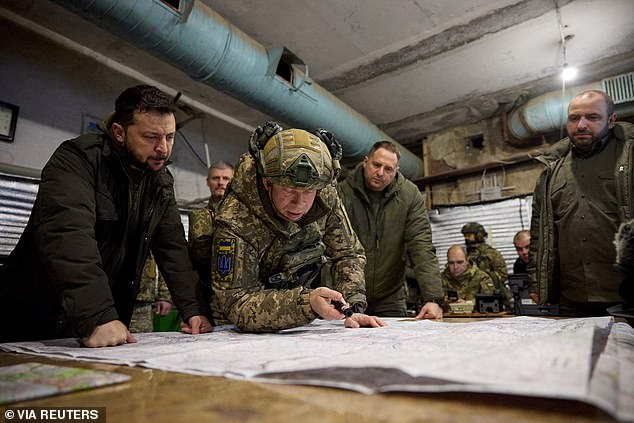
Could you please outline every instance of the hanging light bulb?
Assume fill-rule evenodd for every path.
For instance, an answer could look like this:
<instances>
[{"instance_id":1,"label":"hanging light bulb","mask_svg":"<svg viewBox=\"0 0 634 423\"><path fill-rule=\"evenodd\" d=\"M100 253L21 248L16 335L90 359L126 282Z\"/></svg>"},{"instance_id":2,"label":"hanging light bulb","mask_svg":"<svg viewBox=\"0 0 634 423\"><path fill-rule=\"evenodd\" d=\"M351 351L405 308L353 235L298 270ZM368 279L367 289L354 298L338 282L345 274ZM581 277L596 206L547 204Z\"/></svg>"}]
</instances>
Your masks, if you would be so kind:
<instances>
[{"instance_id":1,"label":"hanging light bulb","mask_svg":"<svg viewBox=\"0 0 634 423\"><path fill-rule=\"evenodd\" d=\"M564 62L563 69L561 75L561 76L564 81L568 81L572 80L576 77L577 73L577 69L573 67L568 66L568 64Z\"/></svg>"}]
</instances>

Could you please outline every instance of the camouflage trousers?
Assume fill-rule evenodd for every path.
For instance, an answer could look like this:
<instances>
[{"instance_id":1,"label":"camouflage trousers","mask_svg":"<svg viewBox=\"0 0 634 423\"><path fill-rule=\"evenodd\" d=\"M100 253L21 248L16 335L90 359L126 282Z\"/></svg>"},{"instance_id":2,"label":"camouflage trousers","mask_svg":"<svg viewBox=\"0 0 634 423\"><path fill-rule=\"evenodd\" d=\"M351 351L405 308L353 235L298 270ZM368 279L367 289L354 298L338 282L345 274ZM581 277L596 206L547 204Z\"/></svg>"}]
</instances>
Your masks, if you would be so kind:
<instances>
[{"instance_id":1,"label":"camouflage trousers","mask_svg":"<svg viewBox=\"0 0 634 423\"><path fill-rule=\"evenodd\" d=\"M138 300L135 304L129 327L129 331L132 333L149 332L153 332L153 326L154 302L138 302Z\"/></svg>"}]
</instances>

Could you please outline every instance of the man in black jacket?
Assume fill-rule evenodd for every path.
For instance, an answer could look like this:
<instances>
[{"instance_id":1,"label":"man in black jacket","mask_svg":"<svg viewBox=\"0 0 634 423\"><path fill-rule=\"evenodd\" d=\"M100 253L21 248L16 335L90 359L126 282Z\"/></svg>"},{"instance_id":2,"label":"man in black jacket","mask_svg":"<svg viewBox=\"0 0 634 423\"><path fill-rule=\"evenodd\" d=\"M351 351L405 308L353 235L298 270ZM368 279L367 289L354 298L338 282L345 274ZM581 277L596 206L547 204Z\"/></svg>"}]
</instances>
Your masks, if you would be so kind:
<instances>
[{"instance_id":1,"label":"man in black jacket","mask_svg":"<svg viewBox=\"0 0 634 423\"><path fill-rule=\"evenodd\" d=\"M0 341L33 340L75 336L88 348L136 342L127 329L145 261L151 250L185 323L184 330L190 333L211 331L211 324L205 314L206 306L197 299L198 277L191 264L183 229L174 197L173 178L166 167L173 147L176 125L171 99L154 86L136 86L126 90L116 99L114 115L103 124L103 134L88 134L62 143L44 167L38 194L27 226L16 247L0 271L0 320L3 324Z\"/></svg>"}]
</instances>

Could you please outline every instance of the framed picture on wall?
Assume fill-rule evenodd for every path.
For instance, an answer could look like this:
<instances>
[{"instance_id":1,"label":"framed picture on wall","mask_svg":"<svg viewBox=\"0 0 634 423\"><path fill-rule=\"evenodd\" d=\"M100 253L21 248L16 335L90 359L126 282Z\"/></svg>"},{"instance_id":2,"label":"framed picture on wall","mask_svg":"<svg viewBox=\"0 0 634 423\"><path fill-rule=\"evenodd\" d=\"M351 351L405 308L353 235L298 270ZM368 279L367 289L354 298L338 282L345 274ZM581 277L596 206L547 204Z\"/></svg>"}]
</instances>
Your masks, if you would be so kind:
<instances>
[{"instance_id":1,"label":"framed picture on wall","mask_svg":"<svg viewBox=\"0 0 634 423\"><path fill-rule=\"evenodd\" d=\"M18 115L19 111L19 107L15 105L1 101L0 102L0 141L13 142L14 138Z\"/></svg>"}]
</instances>

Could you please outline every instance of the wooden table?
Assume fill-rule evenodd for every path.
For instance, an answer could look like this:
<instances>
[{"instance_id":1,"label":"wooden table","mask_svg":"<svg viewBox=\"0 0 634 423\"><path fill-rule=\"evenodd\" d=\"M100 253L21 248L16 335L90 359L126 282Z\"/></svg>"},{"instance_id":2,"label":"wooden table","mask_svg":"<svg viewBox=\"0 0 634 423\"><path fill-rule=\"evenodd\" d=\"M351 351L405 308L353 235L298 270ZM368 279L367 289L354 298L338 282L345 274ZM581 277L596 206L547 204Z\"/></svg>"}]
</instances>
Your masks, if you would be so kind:
<instances>
[{"instance_id":1,"label":"wooden table","mask_svg":"<svg viewBox=\"0 0 634 423\"><path fill-rule=\"evenodd\" d=\"M350 391L331 388L257 383L206 376L196 376L164 371L88 362L47 358L30 355L0 352L0 366L34 361L42 363L120 372L133 377L129 382L85 391L11 404L11 407L106 407L107 423L216 422L338 422L345 423L372 422L531 422L576 423L606 421L613 421L608 414L582 402L503 395L460 393L416 394L397 393L366 395ZM2 417L6 407L0 406Z\"/></svg>"}]
</instances>

